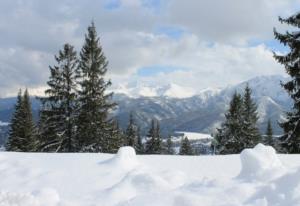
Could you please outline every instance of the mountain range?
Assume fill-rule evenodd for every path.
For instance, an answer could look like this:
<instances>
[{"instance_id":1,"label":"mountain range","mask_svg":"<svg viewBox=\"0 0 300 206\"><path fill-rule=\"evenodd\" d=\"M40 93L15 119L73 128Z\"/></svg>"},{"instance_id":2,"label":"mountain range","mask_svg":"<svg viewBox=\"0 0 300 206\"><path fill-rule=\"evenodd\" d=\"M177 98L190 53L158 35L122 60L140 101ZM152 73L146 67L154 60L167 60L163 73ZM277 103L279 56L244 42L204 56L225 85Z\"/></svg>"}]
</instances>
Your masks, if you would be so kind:
<instances>
[{"instance_id":1,"label":"mountain range","mask_svg":"<svg viewBox=\"0 0 300 206\"><path fill-rule=\"evenodd\" d=\"M287 78L277 75L271 76L259 76L244 82L221 89L205 89L197 92L193 89L179 86L179 85L172 84L161 86L146 85L120 86L114 89L114 100L118 105L112 115L116 116L122 128L126 128L128 122L130 111L134 114L136 122L140 125L141 131L145 134L149 125L151 120L154 118L160 121L161 129L164 135L170 134L176 131L183 131L207 133L213 133L224 119L224 114L228 106L230 99L235 91L242 93L247 84L252 88L253 96L257 104L258 108L259 121L258 122L261 133L265 132L268 119L271 120L275 134L281 134L283 130L278 126L278 122L284 120L284 115L291 107L291 100L280 84L281 81L286 82ZM9 123L16 98L11 98L4 98L0 99L0 121ZM39 107L39 102L36 98L32 98L32 105L34 116L37 119ZM5 132L7 125L3 124L0 128Z\"/></svg>"}]
</instances>

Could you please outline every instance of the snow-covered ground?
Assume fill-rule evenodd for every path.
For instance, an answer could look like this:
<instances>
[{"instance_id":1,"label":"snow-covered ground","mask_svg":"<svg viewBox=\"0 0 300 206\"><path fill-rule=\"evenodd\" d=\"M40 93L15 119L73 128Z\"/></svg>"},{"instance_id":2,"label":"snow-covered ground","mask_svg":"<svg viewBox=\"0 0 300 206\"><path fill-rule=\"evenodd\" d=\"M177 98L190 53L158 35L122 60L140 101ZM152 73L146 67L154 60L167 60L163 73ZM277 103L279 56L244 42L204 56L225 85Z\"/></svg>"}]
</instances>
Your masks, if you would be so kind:
<instances>
[{"instance_id":1,"label":"snow-covered ground","mask_svg":"<svg viewBox=\"0 0 300 206\"><path fill-rule=\"evenodd\" d=\"M106 206L110 205L127 206L223 206L287 206L300 205L300 170L296 169L300 166L300 155L276 155L272 148L259 145L252 149L244 150L241 155L215 156L172 156L152 155L136 156L133 149L129 147L122 148L117 155L103 154L48 154L18 153L0 152L0 206L74 206L78 205L85 206Z\"/></svg>"}]
</instances>

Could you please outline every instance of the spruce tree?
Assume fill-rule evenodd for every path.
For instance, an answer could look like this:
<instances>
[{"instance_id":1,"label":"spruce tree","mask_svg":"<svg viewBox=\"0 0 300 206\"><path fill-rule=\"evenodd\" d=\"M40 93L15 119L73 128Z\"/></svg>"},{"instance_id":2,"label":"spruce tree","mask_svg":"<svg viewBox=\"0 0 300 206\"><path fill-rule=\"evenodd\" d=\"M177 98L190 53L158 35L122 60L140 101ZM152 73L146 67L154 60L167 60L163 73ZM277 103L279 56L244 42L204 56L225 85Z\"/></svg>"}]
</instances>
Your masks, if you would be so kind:
<instances>
[{"instance_id":1,"label":"spruce tree","mask_svg":"<svg viewBox=\"0 0 300 206\"><path fill-rule=\"evenodd\" d=\"M145 151L143 150L145 150L144 147L142 140L140 129L138 126L137 133L137 146L136 150L138 154L144 154Z\"/></svg>"},{"instance_id":2,"label":"spruce tree","mask_svg":"<svg viewBox=\"0 0 300 206\"><path fill-rule=\"evenodd\" d=\"M76 109L76 85L75 70L78 64L76 53L73 46L65 44L63 48L55 58L57 65L50 67L50 77L47 83L49 87L45 92L46 97L40 98L42 102L43 107L40 113L40 117L43 125L40 129L40 136L42 144L40 149L43 151L66 152L72 152L76 151L75 123Z\"/></svg>"},{"instance_id":3,"label":"spruce tree","mask_svg":"<svg viewBox=\"0 0 300 206\"><path fill-rule=\"evenodd\" d=\"M130 112L129 122L128 126L126 130L126 145L129 146L130 146L136 149L138 138L137 129L138 129L134 122L133 114L131 113Z\"/></svg>"},{"instance_id":4,"label":"spruce tree","mask_svg":"<svg viewBox=\"0 0 300 206\"><path fill-rule=\"evenodd\" d=\"M184 137L181 142L181 144L179 154L182 155L193 155L193 151L189 140L187 137Z\"/></svg>"},{"instance_id":5,"label":"spruce tree","mask_svg":"<svg viewBox=\"0 0 300 206\"><path fill-rule=\"evenodd\" d=\"M147 139L145 151L148 154L160 154L162 151L162 145L160 133L160 127L158 121L152 119L151 124L147 137Z\"/></svg>"},{"instance_id":6,"label":"spruce tree","mask_svg":"<svg viewBox=\"0 0 300 206\"><path fill-rule=\"evenodd\" d=\"M110 144L105 145L105 148L106 152L113 153L117 153L118 149L124 145L124 135L119 126L119 124L117 120L113 120L112 123L111 131L110 136Z\"/></svg>"},{"instance_id":7,"label":"spruce tree","mask_svg":"<svg viewBox=\"0 0 300 206\"><path fill-rule=\"evenodd\" d=\"M170 135L169 135L166 142L166 154L173 155L175 152L173 147L173 143Z\"/></svg>"},{"instance_id":8,"label":"spruce tree","mask_svg":"<svg viewBox=\"0 0 300 206\"><path fill-rule=\"evenodd\" d=\"M236 92L235 92L230 102L229 108L226 114L225 115L225 120L222 124L221 126L222 127L217 129L216 139L217 143L217 152L220 154L234 154L239 153L244 149L244 145L242 142L242 124L241 124L243 120L241 115L243 111L243 101L241 95Z\"/></svg>"},{"instance_id":9,"label":"spruce tree","mask_svg":"<svg viewBox=\"0 0 300 206\"><path fill-rule=\"evenodd\" d=\"M77 70L78 82L80 86L79 97L79 113L77 121L77 134L79 141L79 148L81 151L98 152L106 152L105 149L110 142L110 134L112 126L112 123L108 116L109 111L116 105L111 102L112 93L107 93L106 89L111 85L111 81L106 81L104 77L107 71L108 62L105 57L98 37L94 23L92 22L91 26L88 27L88 31L85 37L85 42L80 53L80 59L79 66Z\"/></svg>"},{"instance_id":10,"label":"spruce tree","mask_svg":"<svg viewBox=\"0 0 300 206\"><path fill-rule=\"evenodd\" d=\"M300 12L288 18L279 18L279 22L295 27L299 31L287 32L283 34L278 32L274 28L274 34L276 39L280 41L284 45L289 47L289 52L286 54L274 54L275 59L281 64L284 65L286 71L291 78L290 80L282 84L283 87L287 92L293 101L293 107L291 111L286 113L286 121L281 122L280 125L284 131L284 135L280 139L280 147L288 153L300 153L300 77L300 40L299 42L300 34Z\"/></svg>"},{"instance_id":11,"label":"spruce tree","mask_svg":"<svg viewBox=\"0 0 300 206\"><path fill-rule=\"evenodd\" d=\"M12 116L10 127L8 140L6 146L6 150L9 151L22 151L22 136L22 131L21 133L22 127L22 104L23 100L22 99L22 92L20 89L17 97L17 101L15 105L14 112Z\"/></svg>"},{"instance_id":12,"label":"spruce tree","mask_svg":"<svg viewBox=\"0 0 300 206\"><path fill-rule=\"evenodd\" d=\"M253 99L252 98L252 91L251 89L247 84L244 91L243 102L243 106L241 116L242 114L242 119L243 121L241 122L242 126L241 143L243 144L243 148L252 148L258 144L260 142L261 138L258 127L257 126L258 117L257 110L257 106Z\"/></svg>"},{"instance_id":13,"label":"spruce tree","mask_svg":"<svg viewBox=\"0 0 300 206\"><path fill-rule=\"evenodd\" d=\"M21 90L19 91L15 108L15 111L11 123L11 127L8 142L5 148L9 151L28 152L32 152L36 151L38 142L37 141L37 137L36 128L33 119L32 115L30 99L29 94L27 88L21 97Z\"/></svg>"},{"instance_id":14,"label":"spruce tree","mask_svg":"<svg viewBox=\"0 0 300 206\"><path fill-rule=\"evenodd\" d=\"M271 146L275 147L273 146L275 146L273 136L273 131L271 123L271 121L269 118L267 125L266 133L265 138L265 144Z\"/></svg>"}]
</instances>

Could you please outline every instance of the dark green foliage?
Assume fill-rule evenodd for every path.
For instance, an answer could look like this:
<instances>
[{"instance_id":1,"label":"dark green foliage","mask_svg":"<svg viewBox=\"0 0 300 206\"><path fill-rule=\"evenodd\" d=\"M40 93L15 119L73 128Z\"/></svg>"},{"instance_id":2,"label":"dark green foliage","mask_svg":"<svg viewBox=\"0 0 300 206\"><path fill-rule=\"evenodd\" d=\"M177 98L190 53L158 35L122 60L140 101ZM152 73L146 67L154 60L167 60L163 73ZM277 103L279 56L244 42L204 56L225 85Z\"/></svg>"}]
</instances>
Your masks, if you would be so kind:
<instances>
[{"instance_id":1,"label":"dark green foliage","mask_svg":"<svg viewBox=\"0 0 300 206\"><path fill-rule=\"evenodd\" d=\"M175 152L173 146L174 148L173 143L171 137L172 136L168 136L166 144L166 152L164 153L171 155L173 155Z\"/></svg>"},{"instance_id":2,"label":"dark green foliage","mask_svg":"<svg viewBox=\"0 0 300 206\"><path fill-rule=\"evenodd\" d=\"M276 39L280 41L284 45L289 47L289 51L286 55L278 54L273 53L275 58L280 64L284 65L286 71L291 78L291 80L282 84L283 87L288 93L294 102L292 110L286 114L286 121L280 123L280 125L284 131L284 135L280 139L280 146L282 150L288 153L300 153L300 89L300 52L300 13L297 14L285 19L279 17L279 22L296 27L299 31L289 32L288 31L284 34L281 34L274 29L274 34Z\"/></svg>"},{"instance_id":3,"label":"dark green foliage","mask_svg":"<svg viewBox=\"0 0 300 206\"><path fill-rule=\"evenodd\" d=\"M80 86L79 97L79 113L77 121L77 136L79 141L79 145L78 149L82 151L97 152L109 152L105 149L109 147L105 144L110 144L110 135L112 127L112 122L108 118L108 112L116 105L111 102L112 93L106 93L106 89L111 85L111 82L104 79L107 70L108 62L105 57L101 47L99 37L98 39L95 26L93 22L88 28L88 32L85 37L85 42L80 53L80 62L77 71L78 82Z\"/></svg>"},{"instance_id":4,"label":"dark green foliage","mask_svg":"<svg viewBox=\"0 0 300 206\"><path fill-rule=\"evenodd\" d=\"M75 71L78 62L73 45L65 44L63 48L55 58L57 65L52 67L50 65L50 77L47 83L49 87L45 92L46 97L41 98L43 107L40 113L40 142L41 140L40 150L44 151L61 152L72 152L76 151L75 123L76 99L76 86Z\"/></svg>"},{"instance_id":5,"label":"dark green foliage","mask_svg":"<svg viewBox=\"0 0 300 206\"><path fill-rule=\"evenodd\" d=\"M126 146L130 146L135 148L136 150L136 147L138 139L138 128L135 124L133 116L133 114L131 113L129 118L129 122L128 126L126 130Z\"/></svg>"},{"instance_id":6,"label":"dark green foliage","mask_svg":"<svg viewBox=\"0 0 300 206\"><path fill-rule=\"evenodd\" d=\"M273 146L274 148L275 144L273 136L273 131L271 123L271 121L269 118L266 131L265 140L264 142L266 145Z\"/></svg>"},{"instance_id":7,"label":"dark green foliage","mask_svg":"<svg viewBox=\"0 0 300 206\"><path fill-rule=\"evenodd\" d=\"M193 151L189 140L187 137L184 137L181 142L181 144L179 154L182 155L193 155Z\"/></svg>"},{"instance_id":8,"label":"dark green foliage","mask_svg":"<svg viewBox=\"0 0 300 206\"><path fill-rule=\"evenodd\" d=\"M158 154L162 153L162 145L160 133L160 127L158 121L152 119L151 124L147 137L147 139L145 151L148 154Z\"/></svg>"},{"instance_id":9,"label":"dark green foliage","mask_svg":"<svg viewBox=\"0 0 300 206\"><path fill-rule=\"evenodd\" d=\"M245 88L243 99L240 94L236 93L234 94L230 103L229 109L225 116L225 121L217 131L216 138L215 138L217 142L216 147L218 153L223 154L233 154L240 153L243 149L247 148L251 148L260 142L261 138L257 125L258 116L257 111L257 105L253 100L251 96L251 90L248 84Z\"/></svg>"},{"instance_id":10,"label":"dark green foliage","mask_svg":"<svg viewBox=\"0 0 300 206\"><path fill-rule=\"evenodd\" d=\"M21 96L21 90L19 91L17 101L15 108L15 110L11 123L11 127L9 135L8 144L7 142L6 148L8 151L31 152L36 151L37 143L37 137L36 128L33 120L29 95L29 94L26 88L23 96Z\"/></svg>"},{"instance_id":11,"label":"dark green foliage","mask_svg":"<svg viewBox=\"0 0 300 206\"><path fill-rule=\"evenodd\" d=\"M244 92L243 103L242 117L243 121L241 122L242 126L242 140L243 148L252 148L258 144L260 142L261 138L258 127L257 126L258 117L257 110L257 106L256 104L251 97L252 91L248 85L245 88Z\"/></svg>"},{"instance_id":12,"label":"dark green foliage","mask_svg":"<svg viewBox=\"0 0 300 206\"><path fill-rule=\"evenodd\" d=\"M241 95L237 93L235 93L232 98L229 108L228 112L225 115L225 121L219 129L216 135L216 141L218 142L217 147L217 149L218 153L223 154L231 154L240 153L243 148L241 136L242 132L242 126L241 124L242 120L242 116L241 116L243 109L243 103Z\"/></svg>"},{"instance_id":13,"label":"dark green foliage","mask_svg":"<svg viewBox=\"0 0 300 206\"><path fill-rule=\"evenodd\" d=\"M121 130L120 128L117 120L113 120L109 138L110 142L104 146L106 147L105 150L110 153L117 153L118 149L124 145L124 140L125 136Z\"/></svg>"}]
</instances>

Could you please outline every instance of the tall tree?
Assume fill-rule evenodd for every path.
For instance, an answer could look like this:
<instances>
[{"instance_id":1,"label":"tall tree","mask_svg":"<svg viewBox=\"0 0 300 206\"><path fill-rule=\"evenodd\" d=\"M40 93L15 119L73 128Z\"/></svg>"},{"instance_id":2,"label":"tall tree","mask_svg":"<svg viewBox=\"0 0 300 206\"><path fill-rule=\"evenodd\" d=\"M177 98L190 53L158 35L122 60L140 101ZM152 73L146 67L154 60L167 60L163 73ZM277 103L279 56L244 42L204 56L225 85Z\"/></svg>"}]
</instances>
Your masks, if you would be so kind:
<instances>
[{"instance_id":1,"label":"tall tree","mask_svg":"<svg viewBox=\"0 0 300 206\"><path fill-rule=\"evenodd\" d=\"M151 124L147 137L146 147L145 149L147 154L160 154L162 151L162 145L160 133L160 127L158 121L152 119Z\"/></svg>"},{"instance_id":2,"label":"tall tree","mask_svg":"<svg viewBox=\"0 0 300 206\"><path fill-rule=\"evenodd\" d=\"M193 151L189 140L187 137L184 137L181 142L181 144L179 154L182 155L193 155Z\"/></svg>"},{"instance_id":3,"label":"tall tree","mask_svg":"<svg viewBox=\"0 0 300 206\"><path fill-rule=\"evenodd\" d=\"M116 105L111 101L112 93L107 93L107 88L111 85L111 81L106 81L104 77L107 71L108 62L105 57L98 37L94 23L93 23L88 27L88 31L85 37L85 42L80 53L80 62L77 71L77 75L79 79L78 83L80 84L79 99L79 114L77 122L77 133L79 141L79 148L81 151L100 152L106 152L105 150L106 144L110 144L110 134L112 126L112 123L108 116L109 111Z\"/></svg>"},{"instance_id":4,"label":"tall tree","mask_svg":"<svg viewBox=\"0 0 300 206\"><path fill-rule=\"evenodd\" d=\"M242 127L241 122L243 121L242 117L243 107L243 101L241 95L236 92L235 92L230 102L229 108L226 114L225 115L225 121L222 123L221 128L217 129L216 139L217 143L217 152L221 154L232 154L239 153L244 149L244 145L242 143Z\"/></svg>"},{"instance_id":5,"label":"tall tree","mask_svg":"<svg viewBox=\"0 0 300 206\"><path fill-rule=\"evenodd\" d=\"M111 153L116 153L119 149L121 147L124 145L124 136L125 136L121 130L119 126L119 124L117 120L113 120L112 123L111 131L110 136L110 143L105 145L105 151Z\"/></svg>"},{"instance_id":6,"label":"tall tree","mask_svg":"<svg viewBox=\"0 0 300 206\"><path fill-rule=\"evenodd\" d=\"M43 106L40 115L41 121L43 121L43 127L40 127L40 135L42 143L41 150L47 151L64 152L72 152L76 151L75 123L76 99L76 85L75 70L78 64L76 53L73 46L65 44L63 48L55 58L57 65L50 67L50 77L47 83L50 88L45 91L46 97L41 98Z\"/></svg>"},{"instance_id":7,"label":"tall tree","mask_svg":"<svg viewBox=\"0 0 300 206\"><path fill-rule=\"evenodd\" d=\"M37 143L37 137L36 128L33 119L32 115L30 99L29 94L27 88L23 95L21 94L21 90L19 91L15 108L15 111L11 123L11 127L8 142L5 148L9 151L30 152L36 151Z\"/></svg>"},{"instance_id":8,"label":"tall tree","mask_svg":"<svg viewBox=\"0 0 300 206\"><path fill-rule=\"evenodd\" d=\"M275 147L273 146L275 146L273 136L273 131L271 121L269 118L267 125L266 133L265 138L265 144L271 146Z\"/></svg>"},{"instance_id":9,"label":"tall tree","mask_svg":"<svg viewBox=\"0 0 300 206\"><path fill-rule=\"evenodd\" d=\"M243 107L242 112L241 114L243 119L242 124L242 136L241 143L243 144L243 148L251 148L258 144L261 139L261 138L258 127L257 126L258 117L257 110L257 106L253 99L252 98L252 91L248 84L247 84L244 91L243 102Z\"/></svg>"},{"instance_id":10,"label":"tall tree","mask_svg":"<svg viewBox=\"0 0 300 206\"><path fill-rule=\"evenodd\" d=\"M274 54L275 59L281 64L284 65L286 71L291 78L288 82L282 83L283 88L285 89L292 99L294 103L291 111L286 113L286 121L281 122L280 125L284 131L284 135L280 138L281 142L281 147L288 153L300 153L300 77L300 40L299 42L300 34L300 12L288 18L279 18L279 21L288 25L296 27L299 31L288 32L288 31L284 34L278 32L274 28L274 34L276 39L280 41L284 45L289 47L289 52L283 55L281 54Z\"/></svg>"}]
</instances>

